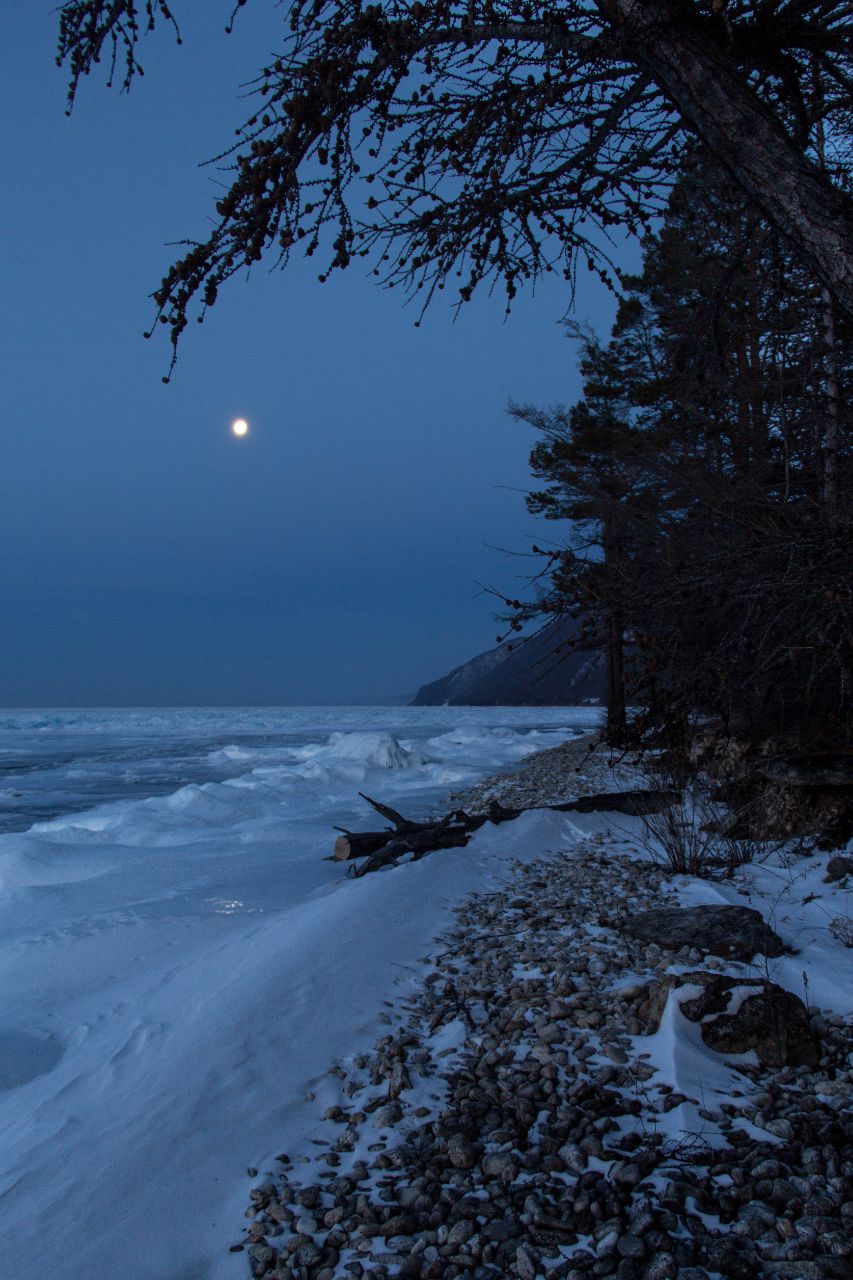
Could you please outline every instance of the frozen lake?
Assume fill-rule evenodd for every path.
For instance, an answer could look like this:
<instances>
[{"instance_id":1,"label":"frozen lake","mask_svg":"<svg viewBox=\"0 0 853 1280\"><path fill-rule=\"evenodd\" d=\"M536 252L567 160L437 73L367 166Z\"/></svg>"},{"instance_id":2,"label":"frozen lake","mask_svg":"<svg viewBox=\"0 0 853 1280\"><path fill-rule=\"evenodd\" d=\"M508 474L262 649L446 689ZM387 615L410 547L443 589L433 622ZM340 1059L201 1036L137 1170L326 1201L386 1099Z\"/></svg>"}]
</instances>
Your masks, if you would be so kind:
<instances>
[{"instance_id":1,"label":"frozen lake","mask_svg":"<svg viewBox=\"0 0 853 1280\"><path fill-rule=\"evenodd\" d=\"M245 1261L226 1252L239 1231L245 1195L244 1169L298 1138L308 1120L304 1093L323 1076L332 1057L370 1039L382 995L411 968L455 900L490 874L487 854L457 850L354 883L328 860L336 825L365 828L379 824L357 793L364 790L416 817L441 809L448 792L594 726L601 713L595 708L346 708L0 711L0 1220L0 1274L11 1274L40 1254L55 1280L120 1274L127 1280L193 1280L247 1275Z\"/></svg>"}]
</instances>

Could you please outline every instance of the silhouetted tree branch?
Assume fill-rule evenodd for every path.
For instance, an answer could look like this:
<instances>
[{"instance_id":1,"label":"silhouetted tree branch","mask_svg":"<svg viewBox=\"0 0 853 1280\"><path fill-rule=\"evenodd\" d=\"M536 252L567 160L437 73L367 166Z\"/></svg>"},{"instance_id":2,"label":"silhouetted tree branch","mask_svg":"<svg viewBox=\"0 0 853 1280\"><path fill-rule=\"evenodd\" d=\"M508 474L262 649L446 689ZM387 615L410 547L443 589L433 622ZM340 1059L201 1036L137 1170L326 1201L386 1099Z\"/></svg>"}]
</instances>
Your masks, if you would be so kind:
<instances>
[{"instance_id":1,"label":"silhouetted tree branch","mask_svg":"<svg viewBox=\"0 0 853 1280\"><path fill-rule=\"evenodd\" d=\"M687 133L697 135L846 310L853 311L853 206L844 185L852 79L849 5L839 0L584 0L387 0L383 3L292 0L284 46L256 82L258 106L227 153L234 170L230 188L217 204L218 223L167 274L153 296L175 346L195 307L200 320L228 278L272 251L284 265L296 245L314 255L327 235L332 248L320 275L370 256L376 277L428 300L451 282L463 302L481 282L502 281L510 300L522 283L555 269L571 281L579 256L612 282L607 246L613 227L641 234L656 213ZM165 0L70 0L62 7L59 60L70 65L70 102L98 59L124 57L126 88L138 72L139 35L160 20L175 21ZM824 170L811 152L804 103L814 101L816 80L832 159Z\"/></svg>"}]
</instances>

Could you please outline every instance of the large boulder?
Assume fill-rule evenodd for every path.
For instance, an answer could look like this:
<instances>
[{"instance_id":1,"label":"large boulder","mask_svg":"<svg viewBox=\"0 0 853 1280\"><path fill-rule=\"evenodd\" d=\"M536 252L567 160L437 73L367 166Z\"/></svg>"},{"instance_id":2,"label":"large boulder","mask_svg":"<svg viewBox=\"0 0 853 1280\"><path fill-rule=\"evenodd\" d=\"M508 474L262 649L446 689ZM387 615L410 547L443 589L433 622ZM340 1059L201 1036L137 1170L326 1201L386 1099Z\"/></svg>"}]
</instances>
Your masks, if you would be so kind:
<instances>
[{"instance_id":1,"label":"large boulder","mask_svg":"<svg viewBox=\"0 0 853 1280\"><path fill-rule=\"evenodd\" d=\"M843 879L849 875L853 875L853 858L843 855L836 855L829 859L826 866L826 880L830 882L835 882Z\"/></svg>"},{"instance_id":2,"label":"large boulder","mask_svg":"<svg viewBox=\"0 0 853 1280\"><path fill-rule=\"evenodd\" d=\"M819 1046L811 1030L807 1011L803 1003L794 993L768 982L761 990L743 1000L732 1013L720 1015L702 1024L702 1036L708 1047L723 1054L739 1054L754 1050L760 1063L771 1067L817 1065L820 1058Z\"/></svg>"},{"instance_id":3,"label":"large boulder","mask_svg":"<svg viewBox=\"0 0 853 1280\"><path fill-rule=\"evenodd\" d=\"M758 772L768 780L788 787L809 788L832 788L853 789L853 752L822 753L805 756L779 757L762 762L758 767Z\"/></svg>"},{"instance_id":4,"label":"large boulder","mask_svg":"<svg viewBox=\"0 0 853 1280\"><path fill-rule=\"evenodd\" d=\"M685 985L701 988L698 992L679 1002L679 1009L689 1020L700 1023L703 1040L708 1047L721 1054L738 1055L753 1051L762 1065L774 1067L818 1064L820 1054L819 1045L812 1032L806 1007L797 996L769 981L699 971L674 975L670 973L651 985L644 1001L638 1009L638 1017L648 1034L658 1029L670 991Z\"/></svg>"},{"instance_id":5,"label":"large boulder","mask_svg":"<svg viewBox=\"0 0 853 1280\"><path fill-rule=\"evenodd\" d=\"M667 950L678 951L685 947L698 949L702 954L747 961L757 953L772 957L784 954L783 942L756 910L743 906L709 905L686 908L657 908L626 917L622 926L628 935L648 944L654 943Z\"/></svg>"}]
</instances>

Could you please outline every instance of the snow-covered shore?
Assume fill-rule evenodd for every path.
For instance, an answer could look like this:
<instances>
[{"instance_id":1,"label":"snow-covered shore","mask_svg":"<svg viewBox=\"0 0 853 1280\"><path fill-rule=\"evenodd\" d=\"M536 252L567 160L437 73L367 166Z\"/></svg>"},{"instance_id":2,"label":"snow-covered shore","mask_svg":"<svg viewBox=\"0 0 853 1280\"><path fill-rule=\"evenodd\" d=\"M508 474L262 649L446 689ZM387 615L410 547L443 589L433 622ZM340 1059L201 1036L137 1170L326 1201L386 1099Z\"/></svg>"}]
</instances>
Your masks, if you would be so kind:
<instances>
[{"instance_id":1,"label":"snow-covered shore","mask_svg":"<svg viewBox=\"0 0 853 1280\"><path fill-rule=\"evenodd\" d=\"M853 1004L850 951L828 926L850 909L846 882L825 882L827 855L791 859L779 852L722 880L667 876L653 860L640 821L620 815L539 813L478 833L468 850L484 877L420 970L407 973L385 1010L386 1028L371 1052L351 1052L316 1086L314 1125L278 1159L262 1163L249 1198L248 1261L253 1274L331 1280L334 1276L537 1277L617 1276L619 1280L699 1280L707 1276L849 1277L853 1220ZM698 993L696 970L729 983L741 1003L771 984L806 997L805 1035L821 1047L798 1066L761 1066L753 1051L727 1056L711 1049L681 1007ZM640 911L680 906L756 906L782 940L784 953L737 960L696 947L632 939L629 918ZM491 778L461 798L534 803L552 798L559 772L579 758L580 743L532 757L520 772ZM447 853L370 878L427 892ZM601 753L586 757L577 792L606 789L609 765ZM658 991L657 1030L649 1013Z\"/></svg>"},{"instance_id":2,"label":"snow-covered shore","mask_svg":"<svg viewBox=\"0 0 853 1280\"><path fill-rule=\"evenodd\" d=\"M579 737L595 712L396 710L361 730L337 710L344 734L317 715L282 747L282 725L263 716L235 742L208 743L205 767L233 770L231 777L61 817L0 841L0 963L7 1001L0 1041L12 1078L0 1096L0 1271L11 1274L49 1245L51 1275L63 1280L98 1274L134 1280L246 1280L251 1243L256 1271L272 1260L280 1274L314 1280L351 1274L508 1275L545 1273L570 1261L527 1236L492 1237L479 1211L460 1223L438 1204L495 1202L505 1218L553 1217L537 1181L543 1171L565 1187L593 1172L611 1179L614 1156L592 1150L580 1175L546 1147L654 1132L676 1138L742 1131L759 1144L780 1142L767 1127L804 1087L802 1075L736 1083L738 1117L706 1107L708 1089L731 1086L732 1074L694 1040L673 992L657 1034L640 1036L630 987L696 966L696 957L625 944L618 918L627 904L751 902L798 953L738 966L724 960L716 970L772 980L808 998L831 1060L808 1068L819 1124L842 1126L849 1088L850 953L827 925L847 911L847 887L823 883L825 856L745 867L730 882L664 878L642 846L640 821L623 815L535 813L478 831L471 844L354 881L321 855L331 847L331 824L369 825L368 810L352 803L363 788L416 815L446 807L449 788L475 802L470 786L496 767L512 770L478 784L476 795L530 804L638 784L624 763L615 771ZM541 1102L520 1152L540 1150L542 1169L514 1155L521 1135L468 1134L472 1080L499 1091ZM823 1209L799 1205L799 1218L838 1217L838 1177L809 1138L784 1176L813 1178ZM599 1248L594 1233L608 1219L604 1201L592 1233L578 1230L573 1267L591 1247L601 1275L606 1260L646 1267L632 1243ZM551 1133L549 1101L578 1085L593 1132ZM384 1216L405 1215L421 1194L438 1196L415 1234L383 1235ZM790 1219L796 1236L813 1231L808 1261L833 1248L832 1231ZM474 1146L474 1165L454 1164L445 1147L452 1126ZM493 1129L516 1123L489 1103L484 1114ZM636 1112L632 1104L665 1096L686 1100ZM672 1254L664 1218L652 1253ZM717 1196L733 1173L728 1166L704 1197ZM270 1190L283 1170L294 1198ZM351 1188L338 1180L363 1171L366 1178Z\"/></svg>"},{"instance_id":3,"label":"snow-covered shore","mask_svg":"<svg viewBox=\"0 0 853 1280\"><path fill-rule=\"evenodd\" d=\"M47 1256L55 1280L121 1275L126 1280L196 1280L243 1275L246 1262L227 1253L243 1209L243 1173L284 1144L309 1144L315 1109L307 1098L335 1056L372 1043L381 1029L382 1000L421 971L418 960L465 894L508 876L512 854L463 851L413 867L406 881L371 877L354 885L329 861L334 824L360 825L371 812L356 793L370 791L418 816L446 804L447 791L594 724L598 713L587 709L287 708L171 711L13 712L0 715L1 802L7 828L0 845L0 1275L14 1275L28 1260ZM25 829L28 814L44 818Z\"/></svg>"}]
</instances>

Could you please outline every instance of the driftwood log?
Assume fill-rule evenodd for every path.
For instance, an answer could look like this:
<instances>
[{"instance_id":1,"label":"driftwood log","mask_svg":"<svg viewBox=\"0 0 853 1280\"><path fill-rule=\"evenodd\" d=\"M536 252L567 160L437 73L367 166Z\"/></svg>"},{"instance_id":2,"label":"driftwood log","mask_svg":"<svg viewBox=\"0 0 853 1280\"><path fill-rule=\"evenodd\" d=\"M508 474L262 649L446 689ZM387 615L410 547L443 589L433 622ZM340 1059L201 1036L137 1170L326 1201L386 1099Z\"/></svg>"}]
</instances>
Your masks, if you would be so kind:
<instances>
[{"instance_id":1,"label":"driftwood log","mask_svg":"<svg viewBox=\"0 0 853 1280\"><path fill-rule=\"evenodd\" d=\"M391 807L364 794L358 794L391 825L380 831L352 832L342 828L335 828L342 833L335 839L332 860L350 862L349 874L358 877L397 863L407 853L417 860L429 853L442 849L466 846L473 833L488 822L496 824L515 819L525 812L547 809L564 812L574 811L583 812L608 811L638 815L656 812L673 804L680 797L678 792L645 790L619 792L580 797L569 802L509 809L492 799L485 814L469 815L463 810L454 810L438 820L411 821Z\"/></svg>"},{"instance_id":2,"label":"driftwood log","mask_svg":"<svg viewBox=\"0 0 853 1280\"><path fill-rule=\"evenodd\" d=\"M455 810L438 820L414 821L408 819L394 809L364 794L358 794L392 825L381 831L367 832L351 832L342 828L335 842L332 858L336 861L353 861L364 857L364 863L350 869L350 874L360 876L394 863L405 854L413 854L415 860L438 849L465 846L472 833L488 821L499 822L517 817L523 810L505 808L493 800L486 814L469 816L462 810Z\"/></svg>"}]
</instances>

